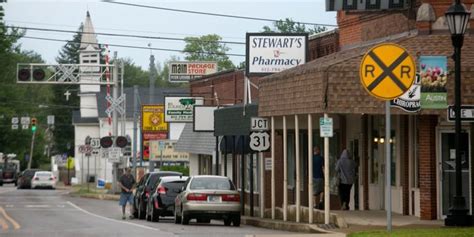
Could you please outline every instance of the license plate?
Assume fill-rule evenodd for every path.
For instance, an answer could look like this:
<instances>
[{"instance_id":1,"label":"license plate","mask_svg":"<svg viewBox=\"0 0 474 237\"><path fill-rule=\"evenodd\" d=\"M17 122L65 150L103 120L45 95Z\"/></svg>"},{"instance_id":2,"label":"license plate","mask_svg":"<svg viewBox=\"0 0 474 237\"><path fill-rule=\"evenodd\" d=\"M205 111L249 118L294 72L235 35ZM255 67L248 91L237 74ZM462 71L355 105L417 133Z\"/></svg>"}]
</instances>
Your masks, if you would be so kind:
<instances>
[{"instance_id":1,"label":"license plate","mask_svg":"<svg viewBox=\"0 0 474 237\"><path fill-rule=\"evenodd\" d=\"M208 196L208 202L221 202L221 196Z\"/></svg>"}]
</instances>

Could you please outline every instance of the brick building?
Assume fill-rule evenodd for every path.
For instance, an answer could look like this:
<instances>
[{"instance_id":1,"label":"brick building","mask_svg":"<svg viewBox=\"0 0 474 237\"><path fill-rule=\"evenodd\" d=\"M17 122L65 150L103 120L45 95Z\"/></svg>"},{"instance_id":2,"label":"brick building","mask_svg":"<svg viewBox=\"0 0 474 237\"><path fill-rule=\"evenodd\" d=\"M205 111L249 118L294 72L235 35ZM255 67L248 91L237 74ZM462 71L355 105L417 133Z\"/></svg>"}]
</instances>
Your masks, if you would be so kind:
<instances>
[{"instance_id":1,"label":"brick building","mask_svg":"<svg viewBox=\"0 0 474 237\"><path fill-rule=\"evenodd\" d=\"M219 141L221 154L218 154L218 168L216 168L215 138L214 133L206 132L193 132L192 124L187 124L184 129L182 136L178 141L177 150L191 153L190 160L190 171L191 175L200 174L213 174L217 173L226 175L232 178L240 190L243 185L244 187L243 199L247 206L250 204L249 183L250 177L254 177L255 189L254 202L256 208L262 204L258 203L260 195L260 178L262 164L257 162L252 176L249 169L239 169L239 167L249 166L250 156L257 160L256 154L251 154L248 150L248 145L241 149L242 143L248 143L248 131L244 137L243 134L246 131L231 132L232 134L219 135ZM252 105L248 105L245 109L247 115L243 116L244 80L244 70L228 70L205 76L201 78L190 81L190 95L204 97L204 104L208 106L215 106L226 107L219 112L226 114L223 117L230 116L228 125L240 123L250 124L249 120L251 116L257 116L259 92L258 85L263 78L253 77L249 78L251 83L250 92ZM318 34L310 36L308 40L309 61L331 54L339 50L338 30L334 29ZM269 171L263 171L265 174L265 183L269 184L271 176ZM269 209L271 199L269 195L265 195L265 206ZM265 185L265 193L270 193L269 185ZM233 148L229 148L232 141L234 144ZM230 128L228 131L237 131ZM236 122L231 124L230 120Z\"/></svg>"},{"instance_id":2,"label":"brick building","mask_svg":"<svg viewBox=\"0 0 474 237\"><path fill-rule=\"evenodd\" d=\"M280 195L274 196L276 209L287 212L289 206L298 209L308 205L308 159L312 159L308 151L308 140L313 141L313 145L322 145L322 140L319 136L319 119L325 112L334 119L334 136L330 141L331 194L336 195L337 189L332 181L334 177L334 165L343 148L348 148L358 165L358 177L351 194L350 210L384 210L384 192L385 142L391 142L392 157L391 161L392 169L391 189L393 211L400 214L417 216L424 220L443 219L448 212L455 190L453 170L454 123L447 121L447 104L454 104L454 73L447 73L447 78L444 106L425 108L416 113L409 113L392 107L391 141L384 141L384 102L368 95L360 83L359 68L363 55L376 44L384 42L396 43L407 49L417 62L420 72L424 70L422 60L426 58L446 58L448 71L454 70L454 62L450 60L453 50L444 15L452 1L430 0L414 1L405 8L397 10L371 11L350 10L338 12L338 34L340 51L315 60L301 66L268 76L259 81L259 116L269 117L274 123L275 144L272 148L275 154L274 159L277 174L287 171L288 179L285 184L281 175L276 175L276 193L283 193L287 200ZM470 123L463 123L463 191L469 210L472 215L474 182L471 150L473 127ZM462 54L462 104L474 104L474 72L471 68L474 62L474 37L469 33L465 38ZM464 4L469 10L474 8L474 0L464 0ZM296 165L300 166L300 177L296 177ZM474 19L471 15L471 33ZM313 128L309 133L308 126Z\"/></svg>"}]
</instances>

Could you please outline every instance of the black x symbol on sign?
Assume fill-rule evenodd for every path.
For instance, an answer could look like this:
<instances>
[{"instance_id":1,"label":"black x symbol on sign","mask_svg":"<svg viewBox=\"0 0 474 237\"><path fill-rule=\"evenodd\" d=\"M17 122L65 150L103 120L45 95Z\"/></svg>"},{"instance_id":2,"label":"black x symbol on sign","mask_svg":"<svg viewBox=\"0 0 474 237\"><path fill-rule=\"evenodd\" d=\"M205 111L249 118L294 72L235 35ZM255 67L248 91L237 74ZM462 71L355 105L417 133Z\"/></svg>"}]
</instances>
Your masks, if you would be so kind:
<instances>
[{"instance_id":1,"label":"black x symbol on sign","mask_svg":"<svg viewBox=\"0 0 474 237\"><path fill-rule=\"evenodd\" d=\"M374 80L367 88L370 92L371 91L376 88L386 77L390 77L390 78L402 91L406 91L408 88L393 74L393 70L403 62L409 55L405 50L388 68L372 50L368 54L375 62L381 69L384 72ZM375 67L372 65L366 65L366 77L368 73L374 74ZM401 76L406 73L409 78L410 68L406 66L402 66L401 71Z\"/></svg>"}]
</instances>

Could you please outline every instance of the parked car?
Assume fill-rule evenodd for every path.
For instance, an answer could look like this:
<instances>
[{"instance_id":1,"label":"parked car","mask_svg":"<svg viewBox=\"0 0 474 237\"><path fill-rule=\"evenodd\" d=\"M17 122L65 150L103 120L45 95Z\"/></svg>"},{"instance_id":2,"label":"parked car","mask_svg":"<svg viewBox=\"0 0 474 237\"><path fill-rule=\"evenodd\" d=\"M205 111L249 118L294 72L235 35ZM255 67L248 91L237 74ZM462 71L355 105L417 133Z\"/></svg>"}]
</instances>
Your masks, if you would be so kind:
<instances>
[{"instance_id":1,"label":"parked car","mask_svg":"<svg viewBox=\"0 0 474 237\"><path fill-rule=\"evenodd\" d=\"M176 197L179 193L188 177L186 176L168 176L166 177L161 177L157 183L152 189L152 193L148 201L146 209L146 219L149 221L158 222L160 217L169 216L174 216L174 202Z\"/></svg>"},{"instance_id":2,"label":"parked car","mask_svg":"<svg viewBox=\"0 0 474 237\"><path fill-rule=\"evenodd\" d=\"M40 170L36 169L26 169L28 170L24 170L19 176L17 183L17 189L20 189L31 188L31 182L36 172Z\"/></svg>"},{"instance_id":3,"label":"parked car","mask_svg":"<svg viewBox=\"0 0 474 237\"><path fill-rule=\"evenodd\" d=\"M182 173L178 172L166 171L159 171L157 172L151 172L144 175L137 184L136 189L134 195L134 203L133 201L134 209L134 214L133 212L134 218L145 219L146 215L146 207L147 203L152 191L152 187L156 185L160 177L169 176L182 176Z\"/></svg>"},{"instance_id":4,"label":"parked car","mask_svg":"<svg viewBox=\"0 0 474 237\"><path fill-rule=\"evenodd\" d=\"M0 170L0 186L3 186L3 171L1 167Z\"/></svg>"},{"instance_id":5,"label":"parked car","mask_svg":"<svg viewBox=\"0 0 474 237\"><path fill-rule=\"evenodd\" d=\"M36 188L48 188L55 189L56 185L56 178L51 171L36 171L31 182L31 188L35 189Z\"/></svg>"},{"instance_id":6,"label":"parked car","mask_svg":"<svg viewBox=\"0 0 474 237\"><path fill-rule=\"evenodd\" d=\"M233 183L228 177L220 176L194 176L189 178L184 185L180 194L176 197L175 202L174 215L176 224L180 223L184 225L188 225L191 219L195 219L199 222L208 222L212 219L219 219L224 220L224 225L230 226L232 222L233 226L240 226L241 219L240 212L241 207L240 202L240 196Z\"/></svg>"}]
</instances>

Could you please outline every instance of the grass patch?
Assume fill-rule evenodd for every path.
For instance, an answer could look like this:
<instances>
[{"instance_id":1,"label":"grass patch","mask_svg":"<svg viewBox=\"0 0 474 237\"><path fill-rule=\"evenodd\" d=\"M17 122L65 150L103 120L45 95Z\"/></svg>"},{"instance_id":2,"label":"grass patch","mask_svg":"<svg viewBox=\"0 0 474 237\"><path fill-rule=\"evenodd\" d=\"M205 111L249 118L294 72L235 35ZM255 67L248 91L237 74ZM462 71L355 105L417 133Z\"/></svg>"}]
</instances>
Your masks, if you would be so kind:
<instances>
[{"instance_id":1,"label":"grass patch","mask_svg":"<svg viewBox=\"0 0 474 237\"><path fill-rule=\"evenodd\" d=\"M474 237L474 228L466 228L444 227L439 228L423 229L402 229L394 230L389 234L385 230L369 231L365 231L352 233L347 236L352 237L439 237Z\"/></svg>"},{"instance_id":2,"label":"grass patch","mask_svg":"<svg viewBox=\"0 0 474 237\"><path fill-rule=\"evenodd\" d=\"M88 190L87 185L75 185L71 188L73 188L73 192L72 193L76 195L87 194L103 194L107 192L107 190L103 189L97 189L93 183L91 183L89 188Z\"/></svg>"}]
</instances>

